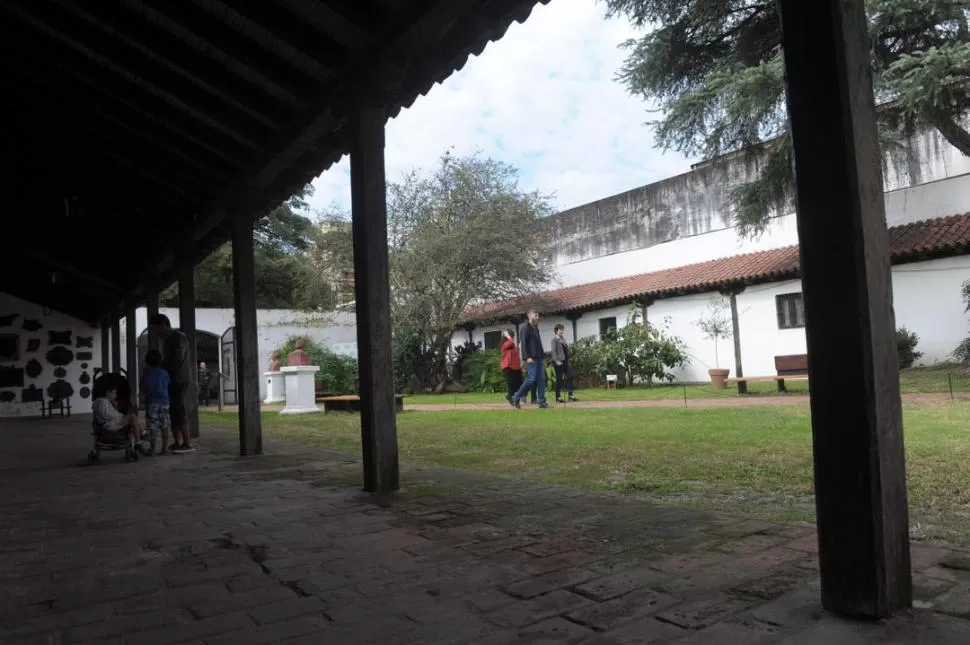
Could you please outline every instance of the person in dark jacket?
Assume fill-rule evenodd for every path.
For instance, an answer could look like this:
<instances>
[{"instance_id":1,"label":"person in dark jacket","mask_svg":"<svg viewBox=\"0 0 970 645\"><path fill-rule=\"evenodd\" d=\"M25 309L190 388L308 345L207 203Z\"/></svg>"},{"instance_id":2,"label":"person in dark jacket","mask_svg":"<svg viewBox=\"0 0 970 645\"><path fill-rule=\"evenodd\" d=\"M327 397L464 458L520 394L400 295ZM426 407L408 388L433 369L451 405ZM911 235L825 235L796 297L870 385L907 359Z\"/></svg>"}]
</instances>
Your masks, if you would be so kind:
<instances>
[{"instance_id":1,"label":"person in dark jacket","mask_svg":"<svg viewBox=\"0 0 970 645\"><path fill-rule=\"evenodd\" d=\"M545 394L545 383L546 379L544 361L545 355L538 326L540 317L537 311L530 311L528 315L529 322L520 333L522 357L526 359L527 367L527 373L526 378L515 395L511 403L516 408L521 408L521 400L531 389L536 382L539 405L540 408L549 408Z\"/></svg>"},{"instance_id":2,"label":"person in dark jacket","mask_svg":"<svg viewBox=\"0 0 970 645\"><path fill-rule=\"evenodd\" d=\"M570 364L570 352L568 344L564 338L564 328L563 324L557 324L554 329L554 335L551 342L551 359L554 365L555 373L555 390L557 403L564 403L561 393L564 383L567 390L569 400L573 402L578 401L574 396L573 382Z\"/></svg>"}]
</instances>

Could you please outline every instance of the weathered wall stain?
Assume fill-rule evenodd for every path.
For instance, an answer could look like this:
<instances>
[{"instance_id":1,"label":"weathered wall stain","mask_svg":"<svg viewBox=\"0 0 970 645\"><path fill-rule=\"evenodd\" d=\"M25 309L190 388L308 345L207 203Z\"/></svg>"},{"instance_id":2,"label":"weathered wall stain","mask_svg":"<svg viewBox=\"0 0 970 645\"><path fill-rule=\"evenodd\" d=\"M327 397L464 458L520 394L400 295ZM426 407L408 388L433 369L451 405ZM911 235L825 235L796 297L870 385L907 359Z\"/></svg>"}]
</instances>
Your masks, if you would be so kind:
<instances>
[{"instance_id":1,"label":"weathered wall stain","mask_svg":"<svg viewBox=\"0 0 970 645\"><path fill-rule=\"evenodd\" d=\"M757 175L762 157L757 154L734 154L698 164L689 172L559 213L545 220L552 242L550 252L556 266L628 251L647 248L678 239L733 227L734 213L729 204L730 191ZM888 153L884 159L884 184L887 191L913 186L970 172L970 162L934 130L915 134L899 148ZM780 206L775 215L790 214L795 210L790 202Z\"/></svg>"}]
</instances>

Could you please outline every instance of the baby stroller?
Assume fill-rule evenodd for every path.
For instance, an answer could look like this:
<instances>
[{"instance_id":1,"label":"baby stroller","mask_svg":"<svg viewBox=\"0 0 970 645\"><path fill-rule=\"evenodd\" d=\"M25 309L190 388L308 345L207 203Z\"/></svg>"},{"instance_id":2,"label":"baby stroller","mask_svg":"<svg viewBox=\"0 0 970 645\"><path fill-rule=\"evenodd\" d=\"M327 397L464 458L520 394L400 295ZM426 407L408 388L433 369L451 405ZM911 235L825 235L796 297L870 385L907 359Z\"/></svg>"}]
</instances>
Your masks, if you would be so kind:
<instances>
[{"instance_id":1,"label":"baby stroller","mask_svg":"<svg viewBox=\"0 0 970 645\"><path fill-rule=\"evenodd\" d=\"M120 432L112 435L107 434L93 420L92 425L92 433L94 437L94 445L88 456L88 461L95 464L100 463L100 452L105 451L124 451L125 462L138 462L139 454L132 446L130 434L132 430L127 428ZM103 397L109 389L115 389L118 394L118 406L120 411L127 413L132 408L131 401L131 392L127 379L124 375L115 373L106 373L96 377L92 385L92 399Z\"/></svg>"}]
</instances>

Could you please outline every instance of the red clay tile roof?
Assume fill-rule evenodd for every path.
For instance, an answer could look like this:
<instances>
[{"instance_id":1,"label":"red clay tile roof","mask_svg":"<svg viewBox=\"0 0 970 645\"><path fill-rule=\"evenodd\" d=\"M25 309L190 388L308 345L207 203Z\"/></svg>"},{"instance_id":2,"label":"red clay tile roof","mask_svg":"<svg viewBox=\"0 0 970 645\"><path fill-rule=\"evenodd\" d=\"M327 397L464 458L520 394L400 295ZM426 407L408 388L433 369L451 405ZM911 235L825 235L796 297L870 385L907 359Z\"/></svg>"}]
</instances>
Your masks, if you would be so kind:
<instances>
[{"instance_id":1,"label":"red clay tile roof","mask_svg":"<svg viewBox=\"0 0 970 645\"><path fill-rule=\"evenodd\" d=\"M522 297L514 300L492 303L468 310L465 320L482 321L522 315L527 308L534 307L547 314L577 310L588 310L632 301L641 298L659 298L713 291L724 287L777 281L799 277L799 250L796 246L740 255L649 273L568 287ZM966 253L970 244L970 213L913 223L889 228L892 263L897 264L929 256L935 257Z\"/></svg>"}]
</instances>

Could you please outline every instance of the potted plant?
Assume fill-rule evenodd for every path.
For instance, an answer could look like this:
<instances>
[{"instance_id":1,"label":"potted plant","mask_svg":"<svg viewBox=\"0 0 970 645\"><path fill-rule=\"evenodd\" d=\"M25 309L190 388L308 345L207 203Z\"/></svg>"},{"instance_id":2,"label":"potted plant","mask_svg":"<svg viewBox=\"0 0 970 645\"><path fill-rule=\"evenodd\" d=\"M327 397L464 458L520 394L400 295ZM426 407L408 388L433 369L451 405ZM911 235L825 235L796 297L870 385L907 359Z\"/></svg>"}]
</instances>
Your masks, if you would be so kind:
<instances>
[{"instance_id":1,"label":"potted plant","mask_svg":"<svg viewBox=\"0 0 970 645\"><path fill-rule=\"evenodd\" d=\"M699 319L695 323L703 332L705 339L713 340L715 357L715 368L708 369L712 386L716 389L726 389L726 381L731 370L720 368L719 362L718 343L720 339L731 338L733 334L732 321L726 310L728 306L723 298L713 298L709 303L707 315Z\"/></svg>"}]
</instances>

